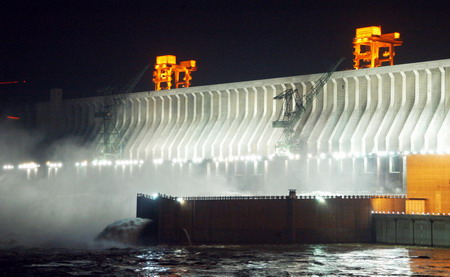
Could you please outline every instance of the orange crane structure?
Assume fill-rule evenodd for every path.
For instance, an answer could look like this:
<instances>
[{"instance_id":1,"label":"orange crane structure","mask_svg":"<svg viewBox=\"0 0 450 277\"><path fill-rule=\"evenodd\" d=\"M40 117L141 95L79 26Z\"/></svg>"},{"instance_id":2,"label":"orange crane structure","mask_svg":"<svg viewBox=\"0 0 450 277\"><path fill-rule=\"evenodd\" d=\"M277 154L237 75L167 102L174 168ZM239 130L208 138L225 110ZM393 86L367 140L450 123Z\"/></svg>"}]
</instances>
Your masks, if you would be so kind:
<instances>
[{"instance_id":1,"label":"orange crane structure","mask_svg":"<svg viewBox=\"0 0 450 277\"><path fill-rule=\"evenodd\" d=\"M394 64L394 58L395 54L394 49L395 46L400 46L404 43L400 38L400 33L397 32L385 34L381 34L381 26L369 26L371 27L356 28L356 36L353 41L354 53L354 67L355 69L379 67L384 63Z\"/></svg>"},{"instance_id":2,"label":"orange crane structure","mask_svg":"<svg viewBox=\"0 0 450 277\"><path fill-rule=\"evenodd\" d=\"M191 72L196 71L197 69L195 60L181 61L179 65L176 62L176 56L172 55L166 55L162 56L157 56L156 61L155 68L153 74L153 81L155 84L155 91L164 90L170 90L174 86L176 88L189 87L192 79Z\"/></svg>"}]
</instances>

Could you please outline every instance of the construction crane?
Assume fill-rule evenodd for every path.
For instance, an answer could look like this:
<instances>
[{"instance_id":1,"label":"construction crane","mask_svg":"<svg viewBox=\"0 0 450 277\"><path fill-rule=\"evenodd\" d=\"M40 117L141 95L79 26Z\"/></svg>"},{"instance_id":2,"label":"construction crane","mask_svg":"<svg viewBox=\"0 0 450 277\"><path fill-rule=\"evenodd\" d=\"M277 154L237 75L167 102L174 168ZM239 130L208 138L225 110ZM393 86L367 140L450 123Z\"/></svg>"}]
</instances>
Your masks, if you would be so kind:
<instances>
[{"instance_id":1,"label":"construction crane","mask_svg":"<svg viewBox=\"0 0 450 277\"><path fill-rule=\"evenodd\" d=\"M103 101L102 110L96 113L94 117L102 119L102 125L100 135L99 146L97 149L96 157L101 159L110 158L114 158L122 154L123 142L119 141L119 132L116 127L115 121L113 122L118 109L128 97L149 67L151 65L146 65L139 73L124 86L121 90L117 91L113 88L107 88L103 90Z\"/></svg>"},{"instance_id":2,"label":"construction crane","mask_svg":"<svg viewBox=\"0 0 450 277\"><path fill-rule=\"evenodd\" d=\"M324 73L314 85L302 96L300 94L297 89L293 89L291 88L286 90L274 97L275 100L284 100L283 107L280 112L279 119L272 122L272 128L282 128L283 132L275 147L276 154L280 156L285 156L291 154L300 152L300 141L294 134L296 125L308 107L310 107L317 96L322 90L324 86L338 67L345 58L341 58L328 72Z\"/></svg>"}]
</instances>

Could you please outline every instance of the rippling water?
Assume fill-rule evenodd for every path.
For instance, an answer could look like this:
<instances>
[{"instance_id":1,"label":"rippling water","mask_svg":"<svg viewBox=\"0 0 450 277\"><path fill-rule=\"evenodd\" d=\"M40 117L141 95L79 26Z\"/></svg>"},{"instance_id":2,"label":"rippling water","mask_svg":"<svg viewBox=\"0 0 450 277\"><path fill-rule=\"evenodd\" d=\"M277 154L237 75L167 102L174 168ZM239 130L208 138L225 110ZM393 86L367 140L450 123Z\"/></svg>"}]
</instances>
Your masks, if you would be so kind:
<instances>
[{"instance_id":1,"label":"rippling water","mask_svg":"<svg viewBox=\"0 0 450 277\"><path fill-rule=\"evenodd\" d=\"M104 276L412 276L450 276L450 249L406 247L360 244L338 244L333 245L243 246L205 246L183 247L164 246L140 248L119 248L80 250L23 248L3 249L0 253L1 276L85 276L89 275Z\"/></svg>"}]
</instances>

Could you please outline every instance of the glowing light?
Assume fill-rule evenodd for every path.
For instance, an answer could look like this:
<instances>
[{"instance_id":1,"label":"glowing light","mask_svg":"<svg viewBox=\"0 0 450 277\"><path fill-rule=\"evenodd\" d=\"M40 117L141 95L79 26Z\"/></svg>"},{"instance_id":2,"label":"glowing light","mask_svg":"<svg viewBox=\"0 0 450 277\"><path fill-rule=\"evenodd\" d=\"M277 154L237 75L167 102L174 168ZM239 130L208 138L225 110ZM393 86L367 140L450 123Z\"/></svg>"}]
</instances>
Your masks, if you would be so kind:
<instances>
[{"instance_id":1,"label":"glowing light","mask_svg":"<svg viewBox=\"0 0 450 277\"><path fill-rule=\"evenodd\" d=\"M320 196L316 196L316 201L318 201L318 203L323 204L325 204L326 201L324 197Z\"/></svg>"},{"instance_id":2,"label":"glowing light","mask_svg":"<svg viewBox=\"0 0 450 277\"><path fill-rule=\"evenodd\" d=\"M14 169L14 166L10 164L5 164L4 166L3 164L3 169L6 170L10 170Z\"/></svg>"},{"instance_id":3,"label":"glowing light","mask_svg":"<svg viewBox=\"0 0 450 277\"><path fill-rule=\"evenodd\" d=\"M163 160L161 159L154 159L153 162L155 164L162 164L163 162Z\"/></svg>"},{"instance_id":4,"label":"glowing light","mask_svg":"<svg viewBox=\"0 0 450 277\"><path fill-rule=\"evenodd\" d=\"M61 162L55 162L47 161L46 165L47 165L48 168L61 168L63 166Z\"/></svg>"},{"instance_id":5,"label":"glowing light","mask_svg":"<svg viewBox=\"0 0 450 277\"><path fill-rule=\"evenodd\" d=\"M312 158L312 154L308 154L307 156L310 160Z\"/></svg>"},{"instance_id":6,"label":"glowing light","mask_svg":"<svg viewBox=\"0 0 450 277\"><path fill-rule=\"evenodd\" d=\"M326 154L325 153L321 153L320 156L321 159L325 159L326 158Z\"/></svg>"},{"instance_id":7,"label":"glowing light","mask_svg":"<svg viewBox=\"0 0 450 277\"><path fill-rule=\"evenodd\" d=\"M262 157L259 155L249 155L251 156L247 156L250 161L258 161L262 160Z\"/></svg>"},{"instance_id":8,"label":"glowing light","mask_svg":"<svg viewBox=\"0 0 450 277\"><path fill-rule=\"evenodd\" d=\"M108 160L94 160L93 162L92 160L92 165L95 166L100 166L98 167L105 166L110 166L114 163L112 161Z\"/></svg>"},{"instance_id":9,"label":"glowing light","mask_svg":"<svg viewBox=\"0 0 450 277\"><path fill-rule=\"evenodd\" d=\"M115 163L116 166L127 166L142 165L143 163L143 161L141 160L116 160Z\"/></svg>"},{"instance_id":10,"label":"glowing light","mask_svg":"<svg viewBox=\"0 0 450 277\"><path fill-rule=\"evenodd\" d=\"M85 167L89 164L88 163L87 161L81 161L83 162L79 162L75 163L75 166L78 167Z\"/></svg>"},{"instance_id":11,"label":"glowing light","mask_svg":"<svg viewBox=\"0 0 450 277\"><path fill-rule=\"evenodd\" d=\"M183 203L185 202L183 198L178 198L175 200L181 204L185 204Z\"/></svg>"},{"instance_id":12,"label":"glowing light","mask_svg":"<svg viewBox=\"0 0 450 277\"><path fill-rule=\"evenodd\" d=\"M159 196L159 194L157 193L155 193L152 195L152 199L157 199Z\"/></svg>"},{"instance_id":13,"label":"glowing light","mask_svg":"<svg viewBox=\"0 0 450 277\"><path fill-rule=\"evenodd\" d=\"M334 154L333 152L333 157L338 160L341 159L345 158L346 156L347 155L343 152L335 152Z\"/></svg>"},{"instance_id":14,"label":"glowing light","mask_svg":"<svg viewBox=\"0 0 450 277\"><path fill-rule=\"evenodd\" d=\"M20 82L18 81L2 81L4 82L0 82L0 85L13 84L17 84ZM21 81L21 83L26 83L26 80L22 80L24 81Z\"/></svg>"},{"instance_id":15,"label":"glowing light","mask_svg":"<svg viewBox=\"0 0 450 277\"><path fill-rule=\"evenodd\" d=\"M203 162L203 159L201 158L196 157L195 159L194 157L193 161L192 159L193 163L198 164Z\"/></svg>"},{"instance_id":16,"label":"glowing light","mask_svg":"<svg viewBox=\"0 0 450 277\"><path fill-rule=\"evenodd\" d=\"M21 169L36 169L40 167L40 165L33 162L31 162L27 163L19 164L18 168Z\"/></svg>"},{"instance_id":17,"label":"glowing light","mask_svg":"<svg viewBox=\"0 0 450 277\"><path fill-rule=\"evenodd\" d=\"M7 119L20 120L20 117L12 116L6 116Z\"/></svg>"}]
</instances>

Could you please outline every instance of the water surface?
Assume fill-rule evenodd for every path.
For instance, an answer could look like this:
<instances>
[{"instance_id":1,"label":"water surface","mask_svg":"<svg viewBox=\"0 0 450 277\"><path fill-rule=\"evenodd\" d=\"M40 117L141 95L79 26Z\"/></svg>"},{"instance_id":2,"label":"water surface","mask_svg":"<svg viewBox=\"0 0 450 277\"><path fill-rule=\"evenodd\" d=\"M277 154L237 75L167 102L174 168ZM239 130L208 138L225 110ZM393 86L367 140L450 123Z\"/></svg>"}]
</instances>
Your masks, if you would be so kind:
<instances>
[{"instance_id":1,"label":"water surface","mask_svg":"<svg viewBox=\"0 0 450 277\"><path fill-rule=\"evenodd\" d=\"M362 244L336 244L334 245L288 245L266 246L203 246L183 247L165 246L134 248L84 249L50 249L17 247L10 249L2 249L0 256L1 276L86 276L90 275L105 276L414 276L450 276L450 249L409 247Z\"/></svg>"}]
</instances>

